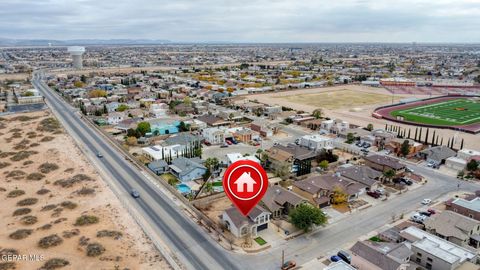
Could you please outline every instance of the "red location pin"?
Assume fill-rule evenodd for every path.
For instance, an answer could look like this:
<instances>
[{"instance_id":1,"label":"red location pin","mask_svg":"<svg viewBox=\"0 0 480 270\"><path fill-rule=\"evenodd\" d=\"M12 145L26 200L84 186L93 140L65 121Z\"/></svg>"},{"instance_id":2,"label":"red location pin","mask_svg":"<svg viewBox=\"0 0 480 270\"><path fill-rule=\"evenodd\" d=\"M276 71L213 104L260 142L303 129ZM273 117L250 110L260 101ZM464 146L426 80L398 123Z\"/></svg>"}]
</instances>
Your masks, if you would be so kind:
<instances>
[{"instance_id":1,"label":"red location pin","mask_svg":"<svg viewBox=\"0 0 480 270\"><path fill-rule=\"evenodd\" d=\"M223 185L225 193L241 213L245 216L254 208L264 195L268 187L268 178L264 169L256 162L249 160L239 160L230 165L227 169L223 177Z\"/></svg>"}]
</instances>

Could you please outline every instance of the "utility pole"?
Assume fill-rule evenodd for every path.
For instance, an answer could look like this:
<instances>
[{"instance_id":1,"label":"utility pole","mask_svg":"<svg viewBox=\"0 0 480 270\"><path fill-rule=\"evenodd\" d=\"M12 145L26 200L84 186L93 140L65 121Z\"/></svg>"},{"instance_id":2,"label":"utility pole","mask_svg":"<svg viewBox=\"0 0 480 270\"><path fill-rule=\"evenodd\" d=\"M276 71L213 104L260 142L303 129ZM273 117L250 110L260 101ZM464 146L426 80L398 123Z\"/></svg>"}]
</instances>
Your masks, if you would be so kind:
<instances>
[{"instance_id":1,"label":"utility pole","mask_svg":"<svg viewBox=\"0 0 480 270\"><path fill-rule=\"evenodd\" d=\"M281 267L283 270L284 260L284 250L282 250L282 256Z\"/></svg>"}]
</instances>

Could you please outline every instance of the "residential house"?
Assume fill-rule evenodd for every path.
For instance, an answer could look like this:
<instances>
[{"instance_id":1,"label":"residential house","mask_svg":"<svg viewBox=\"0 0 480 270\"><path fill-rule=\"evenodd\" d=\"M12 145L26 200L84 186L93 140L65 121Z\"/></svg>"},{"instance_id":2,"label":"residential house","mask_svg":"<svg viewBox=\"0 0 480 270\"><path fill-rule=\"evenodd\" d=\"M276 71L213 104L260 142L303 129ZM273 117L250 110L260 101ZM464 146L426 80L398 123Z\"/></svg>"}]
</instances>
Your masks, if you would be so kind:
<instances>
[{"instance_id":1,"label":"residential house","mask_svg":"<svg viewBox=\"0 0 480 270\"><path fill-rule=\"evenodd\" d=\"M384 172L389 170L393 170L396 174L397 173L403 172L406 166L395 159L391 157L379 155L374 154L369 156L364 157L365 163L368 166L376 170Z\"/></svg>"},{"instance_id":2,"label":"residential house","mask_svg":"<svg viewBox=\"0 0 480 270\"><path fill-rule=\"evenodd\" d=\"M289 171L293 173L297 176L299 176L311 173L312 161L316 158L317 154L313 151L305 147L300 146L292 144L286 146L278 144L270 148L265 151L268 158L268 166L274 170L282 168L284 166L288 167Z\"/></svg>"},{"instance_id":3,"label":"residential house","mask_svg":"<svg viewBox=\"0 0 480 270\"><path fill-rule=\"evenodd\" d=\"M327 267L323 268L323 270L356 270L356 268L355 268L349 264L342 260L339 261L330 263Z\"/></svg>"},{"instance_id":4,"label":"residential house","mask_svg":"<svg viewBox=\"0 0 480 270\"><path fill-rule=\"evenodd\" d=\"M176 135L168 137L164 141L166 145L181 145L185 147L191 147L195 146L200 145L202 137L194 135L187 132L183 132Z\"/></svg>"},{"instance_id":5,"label":"residential house","mask_svg":"<svg viewBox=\"0 0 480 270\"><path fill-rule=\"evenodd\" d=\"M157 145L153 146L150 146L142 148L142 154L146 159L151 161L164 160L168 158L174 159L175 158L180 157L183 155L185 147L181 145L174 145L164 146Z\"/></svg>"},{"instance_id":6,"label":"residential house","mask_svg":"<svg viewBox=\"0 0 480 270\"><path fill-rule=\"evenodd\" d=\"M378 188L378 184L381 180L383 176L382 173L369 167L360 165L352 165L348 166L341 166L336 172L343 177L356 182L364 186L364 190L368 191L369 190L374 190Z\"/></svg>"},{"instance_id":7,"label":"residential house","mask_svg":"<svg viewBox=\"0 0 480 270\"><path fill-rule=\"evenodd\" d=\"M110 125L115 125L119 123L120 122L125 119L125 114L122 112L111 112L113 113L109 113L107 117L107 123Z\"/></svg>"},{"instance_id":8,"label":"residential house","mask_svg":"<svg viewBox=\"0 0 480 270\"><path fill-rule=\"evenodd\" d=\"M258 121L255 121L250 124L250 128L254 131L258 132L261 135L259 136L265 137L267 138L272 136L277 132L278 128L278 127L270 125L269 125L266 123L262 123Z\"/></svg>"},{"instance_id":9,"label":"residential house","mask_svg":"<svg viewBox=\"0 0 480 270\"><path fill-rule=\"evenodd\" d=\"M350 125L348 122L338 119L328 119L330 120L325 120L321 123L320 128L320 130L324 133L331 133L336 134L347 131L350 127Z\"/></svg>"},{"instance_id":10,"label":"residential house","mask_svg":"<svg viewBox=\"0 0 480 270\"><path fill-rule=\"evenodd\" d=\"M410 157L416 154L424 149L424 145L413 140L407 139L398 138L394 138L388 141L384 146L384 149L389 151L397 155L403 155L401 152L402 146L405 140L407 140L409 145L409 152L406 157Z\"/></svg>"},{"instance_id":11,"label":"residential house","mask_svg":"<svg viewBox=\"0 0 480 270\"><path fill-rule=\"evenodd\" d=\"M201 179L208 169L202 164L202 160L198 158L191 158L191 159L180 157L173 160L170 166L170 170L173 175L177 177L180 181L184 182L193 181L191 180Z\"/></svg>"},{"instance_id":12,"label":"residential house","mask_svg":"<svg viewBox=\"0 0 480 270\"><path fill-rule=\"evenodd\" d=\"M457 152L457 157L463 159L467 161L470 161L473 157L478 156L480 156L480 151L478 151L470 149L462 149Z\"/></svg>"},{"instance_id":13,"label":"residential house","mask_svg":"<svg viewBox=\"0 0 480 270\"><path fill-rule=\"evenodd\" d=\"M316 175L300 181L295 181L292 186L292 190L299 195L309 200L310 203L321 208L330 205L332 200L332 196L337 189L339 189L346 193L349 201L358 197L364 187L361 184L351 181L336 174L330 174L326 175Z\"/></svg>"},{"instance_id":14,"label":"residential house","mask_svg":"<svg viewBox=\"0 0 480 270\"><path fill-rule=\"evenodd\" d=\"M176 105L173 109L174 112L179 115L183 115L192 114L194 113L194 109L191 105L187 105L183 103Z\"/></svg>"},{"instance_id":15,"label":"residential house","mask_svg":"<svg viewBox=\"0 0 480 270\"><path fill-rule=\"evenodd\" d=\"M252 141L252 139L253 133L251 129L245 128L241 128L236 130L233 132L233 135L236 140L244 143L248 143Z\"/></svg>"},{"instance_id":16,"label":"residential house","mask_svg":"<svg viewBox=\"0 0 480 270\"><path fill-rule=\"evenodd\" d=\"M212 115L207 114L198 117L197 120L201 121L207 124L207 126L211 127L228 126L230 125L230 122L222 119L222 118Z\"/></svg>"},{"instance_id":17,"label":"residential house","mask_svg":"<svg viewBox=\"0 0 480 270\"><path fill-rule=\"evenodd\" d=\"M457 245L446 240L424 231L416 227L412 226L401 231L402 237L411 243L411 250L413 254L410 258L411 261L427 269L450 270L456 269L464 264L471 262L476 262L477 258L477 253L468 249Z\"/></svg>"},{"instance_id":18,"label":"residential house","mask_svg":"<svg viewBox=\"0 0 480 270\"><path fill-rule=\"evenodd\" d=\"M245 156L244 156L239 153L228 153L227 155L226 153L227 160L227 164L228 166L240 160L248 160L260 163L260 160L256 157L251 155Z\"/></svg>"},{"instance_id":19,"label":"residential house","mask_svg":"<svg viewBox=\"0 0 480 270\"><path fill-rule=\"evenodd\" d=\"M446 203L446 210L449 210L474 219L478 221L480 221L480 197L476 197L470 200L469 200L461 198L457 198L453 200Z\"/></svg>"},{"instance_id":20,"label":"residential house","mask_svg":"<svg viewBox=\"0 0 480 270\"><path fill-rule=\"evenodd\" d=\"M321 149L331 150L335 147L333 147L333 142L332 138L320 135L305 135L299 139L299 145L306 147L309 149L316 151L323 150Z\"/></svg>"},{"instance_id":21,"label":"residential house","mask_svg":"<svg viewBox=\"0 0 480 270\"><path fill-rule=\"evenodd\" d=\"M211 144L221 144L225 143L225 138L226 128L220 127L209 127L211 128L206 128L202 130L202 136L205 140Z\"/></svg>"},{"instance_id":22,"label":"residential house","mask_svg":"<svg viewBox=\"0 0 480 270\"><path fill-rule=\"evenodd\" d=\"M227 121L241 121L243 118L243 114L242 116L241 111L230 109L227 109L223 110L218 113L218 117L219 117Z\"/></svg>"},{"instance_id":23,"label":"residential house","mask_svg":"<svg viewBox=\"0 0 480 270\"><path fill-rule=\"evenodd\" d=\"M410 256L413 254L406 244L402 243L379 243L368 241L357 241L350 250L353 252L352 260L352 264L361 267L358 269L379 270L407 270L410 264Z\"/></svg>"},{"instance_id":24,"label":"residential house","mask_svg":"<svg viewBox=\"0 0 480 270\"><path fill-rule=\"evenodd\" d=\"M151 171L158 175L160 175L167 172L169 170L169 166L166 161L162 160L156 160L151 162L146 166L151 170Z\"/></svg>"},{"instance_id":25,"label":"residential house","mask_svg":"<svg viewBox=\"0 0 480 270\"><path fill-rule=\"evenodd\" d=\"M449 148L449 147L441 145L442 146L437 146L428 148L423 150L418 153L419 156L428 162L432 162L438 165L444 164L447 158L456 156L456 152Z\"/></svg>"},{"instance_id":26,"label":"residential house","mask_svg":"<svg viewBox=\"0 0 480 270\"><path fill-rule=\"evenodd\" d=\"M291 210L296 208L303 203L307 203L307 199L304 198L293 192L282 187L277 185L278 186L270 186L267 190L264 196L261 201L262 205L269 211L272 213L271 218L278 218L289 214Z\"/></svg>"},{"instance_id":27,"label":"residential house","mask_svg":"<svg viewBox=\"0 0 480 270\"><path fill-rule=\"evenodd\" d=\"M480 221L473 219L451 211L444 211L441 213L433 216L425 220L424 224L427 232L431 233L460 246L466 247L471 246L478 249L480 242Z\"/></svg>"},{"instance_id":28,"label":"residential house","mask_svg":"<svg viewBox=\"0 0 480 270\"><path fill-rule=\"evenodd\" d=\"M155 103L150 105L149 111L150 115L155 118L159 118L166 117L167 113L169 109L168 105L164 103Z\"/></svg>"},{"instance_id":29,"label":"residential house","mask_svg":"<svg viewBox=\"0 0 480 270\"><path fill-rule=\"evenodd\" d=\"M232 207L225 210L222 214L221 218L226 227L234 236L238 238L243 237L249 235L253 237L257 236L259 232L268 228L268 224L270 220L271 213L262 207L257 205L249 212L247 217L240 213L236 207Z\"/></svg>"},{"instance_id":30,"label":"residential house","mask_svg":"<svg viewBox=\"0 0 480 270\"><path fill-rule=\"evenodd\" d=\"M179 132L180 121L177 120L161 119L150 120L151 132L151 133L155 135L159 135L174 134Z\"/></svg>"}]
</instances>

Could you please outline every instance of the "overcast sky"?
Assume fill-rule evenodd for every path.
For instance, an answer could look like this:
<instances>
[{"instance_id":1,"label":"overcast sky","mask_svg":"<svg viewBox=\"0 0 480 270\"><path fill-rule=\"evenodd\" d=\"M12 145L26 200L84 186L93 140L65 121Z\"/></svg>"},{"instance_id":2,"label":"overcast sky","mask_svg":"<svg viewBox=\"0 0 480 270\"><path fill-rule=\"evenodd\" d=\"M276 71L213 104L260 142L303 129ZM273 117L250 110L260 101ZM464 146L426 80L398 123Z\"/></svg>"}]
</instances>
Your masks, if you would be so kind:
<instances>
[{"instance_id":1,"label":"overcast sky","mask_svg":"<svg viewBox=\"0 0 480 270\"><path fill-rule=\"evenodd\" d=\"M216 41L247 42L445 42L480 42L480 0L262 0L136 0L132 1L112 0L0 0L0 37L13 38L79 39L88 38L96 39L127 38L167 39L172 41L189 42Z\"/></svg>"}]
</instances>

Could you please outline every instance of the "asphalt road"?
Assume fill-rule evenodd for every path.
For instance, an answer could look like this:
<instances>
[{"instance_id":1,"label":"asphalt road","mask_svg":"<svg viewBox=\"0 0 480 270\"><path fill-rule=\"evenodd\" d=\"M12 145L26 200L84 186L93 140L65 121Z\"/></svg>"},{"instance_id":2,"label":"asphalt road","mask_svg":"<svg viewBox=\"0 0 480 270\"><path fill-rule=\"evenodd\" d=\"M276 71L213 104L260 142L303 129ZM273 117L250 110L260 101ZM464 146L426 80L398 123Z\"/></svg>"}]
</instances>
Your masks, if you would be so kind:
<instances>
[{"instance_id":1,"label":"asphalt road","mask_svg":"<svg viewBox=\"0 0 480 270\"><path fill-rule=\"evenodd\" d=\"M280 245L275 246L259 254L235 254L223 249L186 216L182 213L180 209L146 179L135 167L125 160L123 156L109 146L101 136L80 120L72 108L55 95L43 84L34 80L33 84L44 94L49 104L73 137L79 140L80 144L93 153L99 151L104 155L104 159L99 159L98 165L116 180L122 187L126 197L130 197L128 194L133 187L141 193L141 199L137 200L129 199L140 215L139 219L145 218L148 223L155 228L158 234L178 256L188 269L279 269L282 251L285 250L286 260L293 259L302 264L349 243L356 241L360 237L390 222L393 214L407 213L420 207L420 201L425 198L435 199L449 192L456 191L459 180L422 166L408 165L417 172L428 178L428 183L420 188L410 191L363 211L354 213L335 223L309 234L301 236ZM468 182L461 182L460 190L473 191L480 189L479 185ZM288 132L299 132L293 129Z\"/></svg>"}]
</instances>

